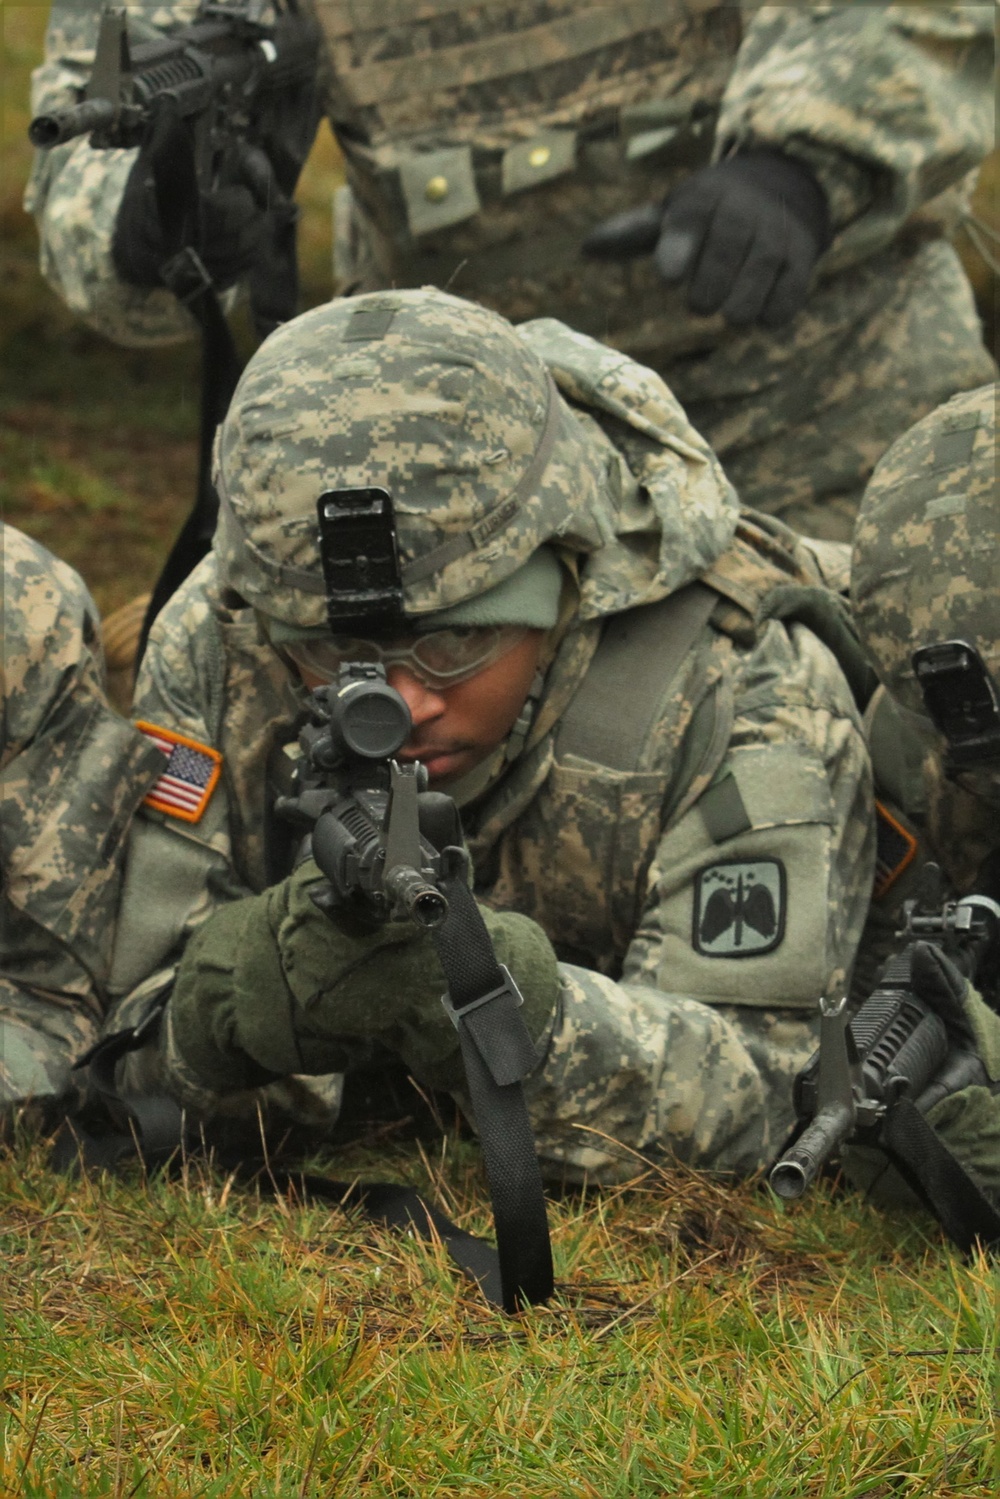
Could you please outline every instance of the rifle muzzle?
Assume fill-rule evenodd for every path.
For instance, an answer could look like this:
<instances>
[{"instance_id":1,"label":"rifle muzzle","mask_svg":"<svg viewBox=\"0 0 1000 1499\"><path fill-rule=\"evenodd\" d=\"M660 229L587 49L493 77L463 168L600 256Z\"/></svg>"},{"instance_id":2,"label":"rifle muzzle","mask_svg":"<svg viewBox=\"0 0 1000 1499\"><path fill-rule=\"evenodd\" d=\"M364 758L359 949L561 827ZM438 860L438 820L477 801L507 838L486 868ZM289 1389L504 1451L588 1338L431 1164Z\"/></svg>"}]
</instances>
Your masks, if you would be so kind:
<instances>
[{"instance_id":1,"label":"rifle muzzle","mask_svg":"<svg viewBox=\"0 0 1000 1499\"><path fill-rule=\"evenodd\" d=\"M793 1200L802 1196L825 1163L852 1132L854 1125L854 1113L847 1105L834 1105L820 1111L798 1139L775 1164L769 1175L770 1186L778 1196L786 1200Z\"/></svg>"},{"instance_id":2,"label":"rifle muzzle","mask_svg":"<svg viewBox=\"0 0 1000 1499\"><path fill-rule=\"evenodd\" d=\"M384 879L384 888L386 895L395 907L402 907L410 919L427 929L439 926L445 919L448 913L448 901L435 886L429 883L417 869L401 865L389 870Z\"/></svg>"},{"instance_id":3,"label":"rifle muzzle","mask_svg":"<svg viewBox=\"0 0 1000 1499\"><path fill-rule=\"evenodd\" d=\"M66 110L37 116L31 121L28 132L31 143L38 148L47 149L66 142L84 134L110 126L115 120L117 112L115 105L106 99L96 98L81 103Z\"/></svg>"}]
</instances>

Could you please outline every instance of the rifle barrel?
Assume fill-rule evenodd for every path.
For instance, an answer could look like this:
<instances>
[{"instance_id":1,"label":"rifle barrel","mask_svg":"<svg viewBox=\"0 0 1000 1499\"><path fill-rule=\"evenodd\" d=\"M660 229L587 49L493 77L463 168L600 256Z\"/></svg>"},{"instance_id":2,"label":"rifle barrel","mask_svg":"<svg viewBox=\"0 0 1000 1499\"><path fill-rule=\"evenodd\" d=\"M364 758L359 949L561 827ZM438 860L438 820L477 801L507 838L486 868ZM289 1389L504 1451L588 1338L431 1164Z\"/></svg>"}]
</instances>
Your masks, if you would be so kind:
<instances>
[{"instance_id":1,"label":"rifle barrel","mask_svg":"<svg viewBox=\"0 0 1000 1499\"><path fill-rule=\"evenodd\" d=\"M803 1195L823 1165L852 1132L854 1121L852 1110L846 1105L835 1104L820 1111L798 1139L775 1164L769 1175L769 1183L777 1195L787 1200L795 1200Z\"/></svg>"},{"instance_id":2,"label":"rifle barrel","mask_svg":"<svg viewBox=\"0 0 1000 1499\"><path fill-rule=\"evenodd\" d=\"M47 149L66 142L89 132L107 127L114 122L117 112L116 106L109 100L97 98L88 100L64 110L35 117L29 127L29 138L34 146Z\"/></svg>"}]
</instances>

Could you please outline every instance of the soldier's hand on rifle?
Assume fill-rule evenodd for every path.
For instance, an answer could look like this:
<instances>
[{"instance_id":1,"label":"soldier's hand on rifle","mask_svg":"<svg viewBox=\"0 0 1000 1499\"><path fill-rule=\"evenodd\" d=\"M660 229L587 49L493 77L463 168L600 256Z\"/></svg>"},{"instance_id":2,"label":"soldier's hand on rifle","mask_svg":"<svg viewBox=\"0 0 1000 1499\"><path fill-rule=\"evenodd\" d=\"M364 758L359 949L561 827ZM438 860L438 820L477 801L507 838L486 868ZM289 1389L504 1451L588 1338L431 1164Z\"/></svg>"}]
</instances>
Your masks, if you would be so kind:
<instances>
[{"instance_id":1,"label":"soldier's hand on rifle","mask_svg":"<svg viewBox=\"0 0 1000 1499\"><path fill-rule=\"evenodd\" d=\"M182 122L164 112L154 121L129 176L114 229L112 251L115 266L122 279L143 288L163 285L162 266L181 245L171 243L172 235L164 226L164 200L187 191L180 164L193 151L189 131ZM182 240L197 251L217 290L225 290L252 268L264 228L264 210L252 192L239 154L232 152L216 188L198 193L197 203L167 201L166 212L183 218Z\"/></svg>"},{"instance_id":2,"label":"soldier's hand on rifle","mask_svg":"<svg viewBox=\"0 0 1000 1499\"><path fill-rule=\"evenodd\" d=\"M978 992L941 951L929 944L923 945L914 963L914 988L921 998L939 1013L957 1046L963 1034L974 1047L983 1065L983 1083L955 1089L949 1085L947 1062L936 1082L940 1098L933 1102L934 1083L919 1102L926 1112L928 1121L948 1148L996 1206L1000 1206L1000 1017L983 1001Z\"/></svg>"},{"instance_id":3,"label":"soldier's hand on rifle","mask_svg":"<svg viewBox=\"0 0 1000 1499\"><path fill-rule=\"evenodd\" d=\"M687 304L699 316L720 312L732 326L760 325L774 329L788 322L804 305L814 265L830 242L829 212L824 192L808 166L775 150L758 149L734 156L693 174L660 204L648 204L600 223L583 241L582 252L590 258L616 260L652 253L659 275L668 283L688 282Z\"/></svg>"},{"instance_id":4,"label":"soldier's hand on rifle","mask_svg":"<svg viewBox=\"0 0 1000 1499\"><path fill-rule=\"evenodd\" d=\"M917 942L913 948L912 989L914 996L937 1014L944 1023L950 1043L949 1052L935 1077L914 1102L946 1147L996 1205L1000 1207L1000 1018L983 1000L978 991L941 950L931 942ZM880 1206L913 1205L912 1193L879 1150L851 1144L844 1152L843 1163L849 1179Z\"/></svg>"},{"instance_id":5,"label":"soldier's hand on rifle","mask_svg":"<svg viewBox=\"0 0 1000 1499\"><path fill-rule=\"evenodd\" d=\"M937 1076L917 1101L923 1112L930 1113L939 1101L956 1091L950 1084L950 1074L959 1067L967 1080L971 1074L968 1067L962 1067L958 1059L974 1054L980 1062L981 1081L985 1084L1000 1078L1000 1019L986 1004L975 987L941 949L929 942L918 942L914 948L912 966L913 993L939 1016L946 1028L950 1045L949 1056Z\"/></svg>"},{"instance_id":6,"label":"soldier's hand on rifle","mask_svg":"<svg viewBox=\"0 0 1000 1499\"><path fill-rule=\"evenodd\" d=\"M319 909L311 896L325 886L316 864L308 859L289 877L262 893L218 908L186 947L170 1006L173 1041L191 1072L205 1085L230 1090L289 1073L321 1073L343 1070L376 1042L403 1059L419 1079L441 1089L460 1086L464 1076L456 1030L440 1001L448 984L427 929L408 921L390 921L372 928L342 910L332 917ZM483 911L497 957L515 972L524 996L524 1016L534 1038L545 1030L558 999L559 979L555 955L540 928L521 914Z\"/></svg>"}]
</instances>

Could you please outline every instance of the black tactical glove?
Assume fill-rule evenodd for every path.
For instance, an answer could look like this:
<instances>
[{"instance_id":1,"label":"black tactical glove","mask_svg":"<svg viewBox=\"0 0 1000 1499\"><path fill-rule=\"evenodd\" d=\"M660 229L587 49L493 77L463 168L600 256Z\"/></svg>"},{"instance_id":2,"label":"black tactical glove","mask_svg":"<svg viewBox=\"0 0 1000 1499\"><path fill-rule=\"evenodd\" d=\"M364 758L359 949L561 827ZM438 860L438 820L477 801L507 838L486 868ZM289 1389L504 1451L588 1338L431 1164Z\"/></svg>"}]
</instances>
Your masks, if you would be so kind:
<instances>
[{"instance_id":1,"label":"black tactical glove","mask_svg":"<svg viewBox=\"0 0 1000 1499\"><path fill-rule=\"evenodd\" d=\"M186 183L179 163L191 156L192 144L187 126L174 116L162 111L153 123L127 181L112 237L112 254L116 270L123 280L144 288L162 285L162 264L181 246L169 244L163 230L156 186L157 175L168 193L186 194ZM232 151L217 189L199 194L196 203L179 202L184 221L182 240L197 250L217 289L225 289L251 268L263 233L263 211L250 188L251 177L241 144Z\"/></svg>"},{"instance_id":2,"label":"black tactical glove","mask_svg":"<svg viewBox=\"0 0 1000 1499\"><path fill-rule=\"evenodd\" d=\"M668 196L661 207L650 204L607 219L583 240L582 253L593 258L625 259L652 252L661 277L670 284L689 278L688 305L693 313L706 316L720 311L734 327L756 323L774 329L789 321L804 304L812 270L831 239L828 205L822 189L808 167L776 150L758 149L739 154L696 173Z\"/></svg>"},{"instance_id":3,"label":"black tactical glove","mask_svg":"<svg viewBox=\"0 0 1000 1499\"><path fill-rule=\"evenodd\" d=\"M307 85L291 90L283 90L267 100L254 122L254 136L267 157L281 193L290 199L294 194L300 174L312 148L322 114L320 86L317 78Z\"/></svg>"},{"instance_id":4,"label":"black tactical glove","mask_svg":"<svg viewBox=\"0 0 1000 1499\"><path fill-rule=\"evenodd\" d=\"M121 279L143 288L163 285L163 263L183 245L195 247L217 290L224 290L248 273L252 274L251 301L264 321L278 322L294 315L294 230L297 213L291 197L313 141L321 114L316 84L271 98L253 126L258 144L235 140L226 154L212 190L199 192L194 204L187 202L194 170L190 128L167 109L158 111L127 181L112 237L112 257ZM172 223L164 234L164 200Z\"/></svg>"}]
</instances>

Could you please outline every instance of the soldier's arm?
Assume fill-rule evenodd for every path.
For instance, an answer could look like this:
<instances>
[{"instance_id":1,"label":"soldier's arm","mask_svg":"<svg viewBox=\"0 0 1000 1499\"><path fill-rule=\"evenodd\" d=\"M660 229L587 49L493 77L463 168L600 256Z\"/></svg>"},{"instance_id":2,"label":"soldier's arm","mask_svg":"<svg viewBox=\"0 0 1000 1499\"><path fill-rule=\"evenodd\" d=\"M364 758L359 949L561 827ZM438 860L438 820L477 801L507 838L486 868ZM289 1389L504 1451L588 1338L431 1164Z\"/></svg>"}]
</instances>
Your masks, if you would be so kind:
<instances>
[{"instance_id":1,"label":"soldier's arm","mask_svg":"<svg viewBox=\"0 0 1000 1499\"><path fill-rule=\"evenodd\" d=\"M882 248L921 206L959 184L994 147L994 5L874 4L858 2L839 6L746 6L751 13L735 70L726 89L717 130L717 155L755 144L779 148L809 165L826 191L836 236L826 260L831 265L857 260Z\"/></svg>"},{"instance_id":2,"label":"soldier's arm","mask_svg":"<svg viewBox=\"0 0 1000 1499\"><path fill-rule=\"evenodd\" d=\"M132 828L110 986L117 1007L110 1028L138 1019L134 1007L149 981L160 988L168 987L190 935L220 903L244 893L232 873L229 810L224 777L209 794L195 821L157 808L144 807ZM220 702L215 663L222 655L215 624L200 584L213 565L211 557L200 565L160 614L152 630L136 688L133 715L137 720L182 737L196 746L215 748L219 730L211 706Z\"/></svg>"},{"instance_id":3,"label":"soldier's arm","mask_svg":"<svg viewBox=\"0 0 1000 1499\"><path fill-rule=\"evenodd\" d=\"M65 1098L72 1089L71 1064L92 1043L107 996L107 983L126 832L134 810L163 767L162 756L109 706L104 695L97 612L79 576L13 527L0 526L4 620L0 760L0 1106L30 1097L49 1102Z\"/></svg>"},{"instance_id":4,"label":"soldier's arm","mask_svg":"<svg viewBox=\"0 0 1000 1499\"><path fill-rule=\"evenodd\" d=\"M872 802L867 755L849 691L831 654L805 629L773 622L740 668L728 751L709 788L665 830L649 871L644 909L618 981L562 964L563 996L544 1067L528 1086L540 1153L549 1169L604 1180L635 1171L636 1153L679 1157L697 1166L745 1174L774 1156L793 1121L791 1082L815 1047L817 999L843 990L857 947L871 889L873 861Z\"/></svg>"},{"instance_id":5,"label":"soldier's arm","mask_svg":"<svg viewBox=\"0 0 1000 1499\"><path fill-rule=\"evenodd\" d=\"M93 328L118 343L130 346L157 344L192 336L195 322L166 289L146 290L123 282L116 273L111 254L112 236L125 185L138 153L136 149L92 149L86 136L36 154L24 207L36 217L40 239L40 264L44 277L69 307ZM101 9L100 0L82 4L73 0L54 0L46 33L45 62L32 74L32 115L73 105L91 72ZM142 0L127 6L130 22L151 31L151 25L185 24L194 16L197 0L173 0L168 5Z\"/></svg>"}]
</instances>

